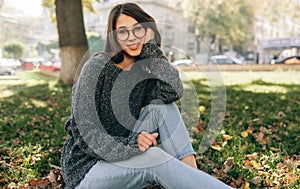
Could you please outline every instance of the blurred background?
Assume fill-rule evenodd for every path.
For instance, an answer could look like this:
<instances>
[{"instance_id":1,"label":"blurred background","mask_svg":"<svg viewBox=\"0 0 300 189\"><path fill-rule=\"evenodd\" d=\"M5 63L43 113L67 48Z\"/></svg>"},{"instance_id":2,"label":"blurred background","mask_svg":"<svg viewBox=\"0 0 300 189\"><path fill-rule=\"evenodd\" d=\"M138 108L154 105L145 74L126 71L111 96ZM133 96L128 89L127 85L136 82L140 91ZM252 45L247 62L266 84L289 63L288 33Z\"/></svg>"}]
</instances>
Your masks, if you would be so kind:
<instances>
[{"instance_id":1,"label":"blurred background","mask_svg":"<svg viewBox=\"0 0 300 189\"><path fill-rule=\"evenodd\" d=\"M197 153L197 167L235 188L300 188L300 73L300 0L137 0L131 0L139 5L156 19L162 38L162 48L170 62L182 73L186 91L190 89L197 93L195 98L200 102L194 106L187 106L188 112L180 111L189 130L193 146ZM71 114L72 87L83 63L94 53L104 49L108 13L116 4L128 1L117 0L0 0L0 188L63 188L64 183L61 175L60 160L61 151L67 135L64 129L64 124ZM216 132L216 139L206 152L201 151L202 140L210 124L213 111L213 98L226 98L226 111L218 116L222 128ZM219 84L227 89L219 95L212 94ZM196 99L188 98L185 92L185 97L192 102ZM194 121L190 113L197 115ZM215 76L219 81L211 80Z\"/></svg>"},{"instance_id":2,"label":"blurred background","mask_svg":"<svg viewBox=\"0 0 300 189\"><path fill-rule=\"evenodd\" d=\"M299 14L300 4L299 0L267 0L263 1L255 0L232 0L228 1L220 0L187 0L183 1L175 0L164 0L160 1L146 0L135 0L140 6L156 19L162 35L163 42L163 48L170 61L177 65L190 65L190 61L182 61L182 59L191 59L195 62L201 64L215 63L222 64L299 64L300 44L300 18ZM61 66L58 32L54 0L33 0L29 1L13 0L0 0L0 56L1 64L11 65L27 70L36 68L54 71L59 71ZM101 1L91 0L83 0L83 14L86 37L91 51L101 51L104 45L107 17L110 10L115 4L125 1L113 0L105 0ZM8 69L0 74L13 74L14 70ZM181 62L173 62L180 59Z\"/></svg>"}]
</instances>

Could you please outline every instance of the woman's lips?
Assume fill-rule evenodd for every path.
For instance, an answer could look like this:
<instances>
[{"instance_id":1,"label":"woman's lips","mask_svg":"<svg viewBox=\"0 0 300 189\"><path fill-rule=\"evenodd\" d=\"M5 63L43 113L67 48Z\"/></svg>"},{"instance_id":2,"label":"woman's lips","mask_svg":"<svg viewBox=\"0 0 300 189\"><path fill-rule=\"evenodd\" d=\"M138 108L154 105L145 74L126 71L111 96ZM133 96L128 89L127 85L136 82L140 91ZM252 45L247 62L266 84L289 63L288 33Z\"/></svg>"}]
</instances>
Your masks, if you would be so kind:
<instances>
[{"instance_id":1,"label":"woman's lips","mask_svg":"<svg viewBox=\"0 0 300 189\"><path fill-rule=\"evenodd\" d=\"M134 50L138 49L139 43L137 43L133 44L127 45L129 49Z\"/></svg>"}]
</instances>

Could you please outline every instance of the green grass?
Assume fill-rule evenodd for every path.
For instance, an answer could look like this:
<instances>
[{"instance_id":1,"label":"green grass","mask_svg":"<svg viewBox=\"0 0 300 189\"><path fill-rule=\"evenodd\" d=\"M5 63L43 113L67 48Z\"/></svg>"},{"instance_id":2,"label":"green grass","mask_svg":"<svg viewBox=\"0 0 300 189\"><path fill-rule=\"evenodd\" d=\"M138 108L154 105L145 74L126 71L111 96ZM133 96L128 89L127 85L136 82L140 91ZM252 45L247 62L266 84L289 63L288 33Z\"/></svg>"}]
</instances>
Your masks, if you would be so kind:
<instances>
[{"instance_id":1,"label":"green grass","mask_svg":"<svg viewBox=\"0 0 300 189\"><path fill-rule=\"evenodd\" d=\"M0 134L1 138L0 147L0 156L1 168L0 178L3 178L0 183L0 187L12 182L19 183L26 183L30 180L44 176L48 173L49 165L52 164L59 166L59 160L65 134L63 126L70 113L71 90L69 86L62 85L52 78L45 77L36 72L31 72L27 73L23 72L18 74L19 80L2 80L0 95L1 102L0 107Z\"/></svg>"},{"instance_id":2,"label":"green grass","mask_svg":"<svg viewBox=\"0 0 300 189\"><path fill-rule=\"evenodd\" d=\"M197 160L200 169L219 178L228 184L234 184L240 187L260 188L265 187L290 188L300 188L300 160L299 156L300 148L300 108L300 72L244 72L222 73L222 78L226 88L227 100L225 117L221 132L216 139L212 147L203 153L198 153ZM66 136L64 129L64 123L70 114L71 92L71 87L60 83L55 79L43 76L38 72L23 72L18 74L19 79L11 80L1 80L0 93L0 188L4 188L12 183L21 186L35 178L39 179L49 174L50 164L59 166L61 150ZM202 129L206 129L210 116L211 104L210 89L205 77L198 73L185 73L190 77L197 91L201 107L199 125L194 125L192 133L194 147L197 152L203 136ZM224 162L230 157L234 157L233 164L227 171ZM256 181L258 176L260 180Z\"/></svg>"},{"instance_id":3,"label":"green grass","mask_svg":"<svg viewBox=\"0 0 300 189\"><path fill-rule=\"evenodd\" d=\"M300 76L299 72L237 72L232 73L222 73L223 77L223 81L226 86L227 102L225 117L222 127L222 133L219 134L213 146L218 146L219 148L211 148L198 156L199 168L209 173L220 177L224 182L233 184L242 174L243 178L243 187L248 182L251 188L271 187L286 188L300 188L300 171L299 173L300 158L299 154L300 150L300 95ZM203 76L195 76L195 72L187 75L191 76L198 93L207 96L199 99L201 104L206 108L200 119L202 124L195 126L193 134L194 141L193 144L196 150L200 144L203 134L201 125L205 125L209 122L210 104L210 94L205 89L209 88L205 79ZM234 157L234 165L227 174L222 176L224 169L224 162L230 157ZM257 175L261 178L259 183L252 181ZM256 161L249 161L248 156L252 154ZM242 136L245 132L247 135ZM286 168L289 164L290 168Z\"/></svg>"}]
</instances>

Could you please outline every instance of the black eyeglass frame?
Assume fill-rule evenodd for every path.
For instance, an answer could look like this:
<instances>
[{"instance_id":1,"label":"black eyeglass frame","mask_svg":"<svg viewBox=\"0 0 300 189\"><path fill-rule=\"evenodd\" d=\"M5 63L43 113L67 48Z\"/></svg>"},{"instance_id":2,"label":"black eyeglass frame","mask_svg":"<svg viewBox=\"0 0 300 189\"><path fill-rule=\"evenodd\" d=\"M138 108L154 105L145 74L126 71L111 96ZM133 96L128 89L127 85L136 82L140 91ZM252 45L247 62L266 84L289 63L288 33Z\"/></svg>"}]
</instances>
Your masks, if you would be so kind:
<instances>
[{"instance_id":1,"label":"black eyeglass frame","mask_svg":"<svg viewBox=\"0 0 300 189\"><path fill-rule=\"evenodd\" d=\"M117 30L114 32L116 37L121 41L126 41L128 40L130 36L130 32L132 32L132 33L135 37L139 39L143 38L146 34L147 30L147 27L144 27L143 25L141 26L135 27L135 28L131 30L123 29L122 28L123 33L125 31L127 32L127 36L126 39L120 39L118 36L118 32L120 32L120 30ZM144 33L142 36L138 36L135 34L135 30L139 28L139 27L143 28L145 32Z\"/></svg>"}]
</instances>

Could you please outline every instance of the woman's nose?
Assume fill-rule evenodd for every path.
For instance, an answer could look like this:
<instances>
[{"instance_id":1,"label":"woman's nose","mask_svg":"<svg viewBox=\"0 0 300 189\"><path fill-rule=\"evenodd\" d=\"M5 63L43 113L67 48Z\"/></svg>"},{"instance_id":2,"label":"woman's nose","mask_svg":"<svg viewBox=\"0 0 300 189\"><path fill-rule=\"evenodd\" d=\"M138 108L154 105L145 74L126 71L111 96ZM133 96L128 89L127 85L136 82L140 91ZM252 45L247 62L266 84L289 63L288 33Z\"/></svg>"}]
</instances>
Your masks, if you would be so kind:
<instances>
[{"instance_id":1,"label":"woman's nose","mask_svg":"<svg viewBox=\"0 0 300 189\"><path fill-rule=\"evenodd\" d=\"M132 30L130 32L129 30L128 36L129 34L128 40L130 40L131 41L136 39L136 38Z\"/></svg>"}]
</instances>

